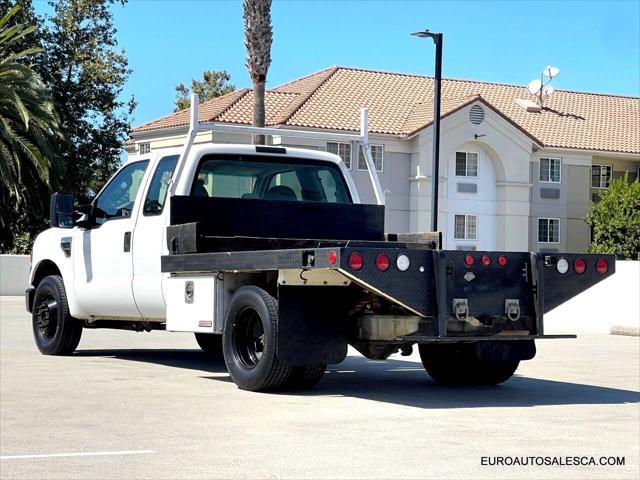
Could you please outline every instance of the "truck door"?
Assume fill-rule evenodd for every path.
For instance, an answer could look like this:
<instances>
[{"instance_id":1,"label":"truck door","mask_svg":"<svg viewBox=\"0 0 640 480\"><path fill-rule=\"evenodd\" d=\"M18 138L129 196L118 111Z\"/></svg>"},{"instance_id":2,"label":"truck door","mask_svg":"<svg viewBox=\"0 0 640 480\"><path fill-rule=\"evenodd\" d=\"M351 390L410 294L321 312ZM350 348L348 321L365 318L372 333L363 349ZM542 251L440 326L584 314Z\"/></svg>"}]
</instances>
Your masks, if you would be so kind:
<instances>
[{"instance_id":1,"label":"truck door","mask_svg":"<svg viewBox=\"0 0 640 480\"><path fill-rule=\"evenodd\" d=\"M163 295L163 275L160 269L160 256L167 253L165 233L165 228L168 223L168 206L165 206L169 186L179 155L163 156L157 163L144 194L142 206L136 220L135 233L133 240L133 289L135 301L142 316L146 318L165 318L165 301Z\"/></svg>"},{"instance_id":2,"label":"truck door","mask_svg":"<svg viewBox=\"0 0 640 480\"><path fill-rule=\"evenodd\" d=\"M81 310L87 314L105 317L116 317L139 318L140 314L135 304L132 287L133 271L132 255L131 251L135 221L135 212L141 197L140 187L149 163L149 159L130 161L116 173L94 200L95 224L93 228L75 231L73 244L74 254L74 286Z\"/></svg>"}]
</instances>

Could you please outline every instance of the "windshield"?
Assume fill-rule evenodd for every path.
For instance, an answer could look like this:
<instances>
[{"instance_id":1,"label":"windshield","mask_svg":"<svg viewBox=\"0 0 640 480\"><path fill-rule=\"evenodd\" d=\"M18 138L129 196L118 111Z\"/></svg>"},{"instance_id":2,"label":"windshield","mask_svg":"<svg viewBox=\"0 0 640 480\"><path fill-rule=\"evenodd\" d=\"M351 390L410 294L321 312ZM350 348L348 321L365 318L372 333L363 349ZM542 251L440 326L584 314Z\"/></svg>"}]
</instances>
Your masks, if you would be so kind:
<instances>
[{"instance_id":1,"label":"windshield","mask_svg":"<svg viewBox=\"0 0 640 480\"><path fill-rule=\"evenodd\" d=\"M201 196L246 199L258 199L288 201L308 201L330 203L351 203L351 198L343 176L336 164L291 158L277 159L270 157L227 155L205 156L200 164L191 189L191 196Z\"/></svg>"}]
</instances>

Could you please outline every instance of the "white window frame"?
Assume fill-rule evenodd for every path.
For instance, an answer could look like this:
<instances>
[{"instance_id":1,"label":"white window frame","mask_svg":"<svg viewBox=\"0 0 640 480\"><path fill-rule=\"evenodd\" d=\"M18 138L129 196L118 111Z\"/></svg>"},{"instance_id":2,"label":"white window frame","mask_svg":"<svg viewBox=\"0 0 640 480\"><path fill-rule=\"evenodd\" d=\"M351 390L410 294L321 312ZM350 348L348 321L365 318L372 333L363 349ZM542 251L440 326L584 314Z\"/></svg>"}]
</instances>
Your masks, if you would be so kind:
<instances>
[{"instance_id":1,"label":"white window frame","mask_svg":"<svg viewBox=\"0 0 640 480\"><path fill-rule=\"evenodd\" d=\"M458 213L454 213L453 218L453 239L456 241L469 241L474 242L478 241L478 215L476 214ZM465 218L464 229L464 238L460 238L456 237L456 217L461 216ZM475 217L475 238L468 238L468 217Z\"/></svg>"},{"instance_id":2,"label":"white window frame","mask_svg":"<svg viewBox=\"0 0 640 480\"><path fill-rule=\"evenodd\" d=\"M557 157L541 157L538 164L539 166L539 174L538 179L540 183L544 183L561 184L562 180L562 159ZM559 177L557 181L551 179L552 165L552 161L557 161L559 164ZM542 160L546 160L549 162L547 172L548 180L542 180L542 171L543 173L542 164Z\"/></svg>"},{"instance_id":3,"label":"white window frame","mask_svg":"<svg viewBox=\"0 0 640 480\"><path fill-rule=\"evenodd\" d=\"M381 162L380 169L376 168L376 172L383 172L384 168L384 145L380 144L370 144L371 149L379 147L381 150ZM365 168L360 168L360 164L361 154L364 159L364 154L362 148L358 148L358 156L357 171L368 171L368 168L366 166L366 160L365 163ZM372 153L372 157L375 166L375 160L373 157L373 151Z\"/></svg>"},{"instance_id":4,"label":"white window frame","mask_svg":"<svg viewBox=\"0 0 640 480\"><path fill-rule=\"evenodd\" d=\"M151 150L150 146L150 142L140 142L138 148L138 154L143 155L149 154Z\"/></svg>"},{"instance_id":5,"label":"white window frame","mask_svg":"<svg viewBox=\"0 0 640 480\"><path fill-rule=\"evenodd\" d=\"M454 176L461 178L465 178L478 179L479 175L480 153L475 151L467 151L457 150L454 154ZM457 175L457 153L465 153L465 175ZM476 175L474 176L467 174L468 170L468 154L472 154L476 155Z\"/></svg>"},{"instance_id":6,"label":"white window frame","mask_svg":"<svg viewBox=\"0 0 640 480\"><path fill-rule=\"evenodd\" d=\"M610 183L613 179L613 168L612 164L592 164L591 168L595 167L599 167L600 171L599 178L599 186L593 186L592 181L593 180L592 176L592 172L590 172L590 186L591 188L602 189L607 189L610 187L606 186L602 186L602 181L603 177L602 172L603 167L609 167L610 169L610 174L609 181Z\"/></svg>"},{"instance_id":7,"label":"white window frame","mask_svg":"<svg viewBox=\"0 0 640 480\"><path fill-rule=\"evenodd\" d=\"M542 244L553 244L555 245L560 244L560 227L561 225L560 218L550 217L538 217L537 220L537 243ZM547 220L548 222L553 221L558 221L558 241L540 241L540 220ZM549 232L549 222L547 225L547 232ZM547 235L547 239L550 237Z\"/></svg>"},{"instance_id":8,"label":"white window frame","mask_svg":"<svg viewBox=\"0 0 640 480\"><path fill-rule=\"evenodd\" d=\"M334 144L338 146L338 153L336 153L342 160L348 170L351 170L352 168L353 159L352 144L348 142L343 142L333 141L331 142L326 142L325 147L325 151L329 152L328 147L329 144ZM347 165L347 163L339 154L341 145L347 145L349 149L349 162Z\"/></svg>"}]
</instances>

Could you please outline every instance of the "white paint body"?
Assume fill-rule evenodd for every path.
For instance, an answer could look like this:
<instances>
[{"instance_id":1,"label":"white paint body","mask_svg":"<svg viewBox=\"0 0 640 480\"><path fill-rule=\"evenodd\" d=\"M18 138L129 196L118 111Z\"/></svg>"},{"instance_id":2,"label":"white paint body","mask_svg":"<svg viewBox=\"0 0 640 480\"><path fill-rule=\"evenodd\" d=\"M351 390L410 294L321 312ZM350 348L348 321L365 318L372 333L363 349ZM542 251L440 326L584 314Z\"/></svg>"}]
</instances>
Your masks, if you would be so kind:
<instances>
[{"instance_id":1,"label":"white paint body","mask_svg":"<svg viewBox=\"0 0 640 480\"><path fill-rule=\"evenodd\" d=\"M130 217L109 220L97 228L83 229L76 227L70 229L50 228L37 236L33 249L33 261L28 283L33 284L36 271L43 262L52 262L60 270L66 290L71 316L82 319L141 320L163 322L167 318L166 306L168 274L160 272L160 257L168 252L165 235L170 216L170 203L167 198L162 214L155 216L143 216L142 204L159 161L164 157L179 154L181 149L175 148L140 156L131 156L123 167L133 162L145 160L149 162L141 181ZM176 195L189 195L199 160L206 154L231 154L269 156L329 162L337 165L344 177L354 203L360 203L357 190L347 168L339 157L330 153L292 148L287 148L287 154L256 153L254 145L225 145L205 144L192 146L186 159L180 176L173 179ZM71 256L67 257L61 248L61 239L71 236L72 242ZM131 250L124 252L124 234L131 231ZM207 328L190 328L189 331L211 331ZM187 327L174 325L180 331ZM181 287L182 297L185 287Z\"/></svg>"}]
</instances>

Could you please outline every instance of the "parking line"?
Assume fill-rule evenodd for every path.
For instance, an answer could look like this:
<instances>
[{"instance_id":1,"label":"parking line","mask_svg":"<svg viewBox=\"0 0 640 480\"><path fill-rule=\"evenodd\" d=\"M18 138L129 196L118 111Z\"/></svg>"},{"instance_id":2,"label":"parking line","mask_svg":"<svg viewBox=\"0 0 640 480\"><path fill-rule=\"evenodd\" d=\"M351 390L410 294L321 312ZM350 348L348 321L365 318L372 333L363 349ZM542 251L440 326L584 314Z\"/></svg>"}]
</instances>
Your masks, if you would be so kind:
<instances>
[{"instance_id":1,"label":"parking line","mask_svg":"<svg viewBox=\"0 0 640 480\"><path fill-rule=\"evenodd\" d=\"M150 454L155 452L151 450L129 450L127 451L113 451L91 452L62 453L50 454L38 454L16 455L10 455L0 456L0 460L23 459L48 458L67 457L101 456L118 455L127 455Z\"/></svg>"}]
</instances>

